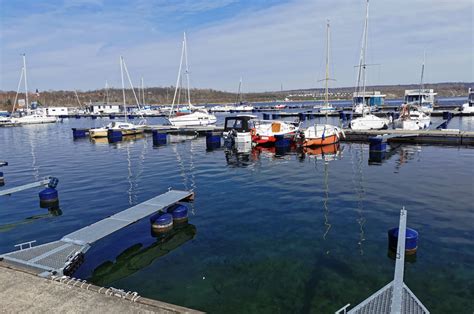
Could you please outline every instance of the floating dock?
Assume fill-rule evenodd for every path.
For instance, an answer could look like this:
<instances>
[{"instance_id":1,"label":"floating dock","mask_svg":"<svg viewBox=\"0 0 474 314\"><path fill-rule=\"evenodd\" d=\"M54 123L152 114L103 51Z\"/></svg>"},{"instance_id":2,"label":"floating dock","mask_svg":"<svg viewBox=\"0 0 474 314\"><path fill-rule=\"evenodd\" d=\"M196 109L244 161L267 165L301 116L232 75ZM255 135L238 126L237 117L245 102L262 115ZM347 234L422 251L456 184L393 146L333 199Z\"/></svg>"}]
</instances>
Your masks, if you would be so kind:
<instances>
[{"instance_id":1,"label":"floating dock","mask_svg":"<svg viewBox=\"0 0 474 314\"><path fill-rule=\"evenodd\" d=\"M180 201L192 200L194 197L194 193L190 191L169 190L165 193L116 214L64 236L62 239L41 245L37 246L31 246L34 241L18 244L20 250L0 255L0 259L12 264L21 266L38 275L45 277L72 274L82 262L85 254L93 243L133 223Z\"/></svg>"},{"instance_id":2,"label":"floating dock","mask_svg":"<svg viewBox=\"0 0 474 314\"><path fill-rule=\"evenodd\" d=\"M14 193L15 193L29 189L38 187L47 186L50 182L52 177L45 177L44 179L36 182L31 183L16 187L8 189L4 189L0 190L0 196L10 195Z\"/></svg>"},{"instance_id":3,"label":"floating dock","mask_svg":"<svg viewBox=\"0 0 474 314\"><path fill-rule=\"evenodd\" d=\"M369 130L359 131L348 129L344 129L346 137L342 141L368 141L370 137L381 136L387 136L387 141L391 142L425 144L468 145L474 145L474 131L448 130L450 129L442 130L393 130L389 129L383 130Z\"/></svg>"},{"instance_id":4,"label":"floating dock","mask_svg":"<svg viewBox=\"0 0 474 314\"><path fill-rule=\"evenodd\" d=\"M399 231L398 234L396 260L394 276L394 280L386 285L378 291L349 311L346 309L351 305L348 304L336 312L336 314L344 313L353 314L368 314L372 313L385 314L430 314L427 309L403 281L404 273L405 251L406 230L407 212L404 208L400 211Z\"/></svg>"}]
</instances>

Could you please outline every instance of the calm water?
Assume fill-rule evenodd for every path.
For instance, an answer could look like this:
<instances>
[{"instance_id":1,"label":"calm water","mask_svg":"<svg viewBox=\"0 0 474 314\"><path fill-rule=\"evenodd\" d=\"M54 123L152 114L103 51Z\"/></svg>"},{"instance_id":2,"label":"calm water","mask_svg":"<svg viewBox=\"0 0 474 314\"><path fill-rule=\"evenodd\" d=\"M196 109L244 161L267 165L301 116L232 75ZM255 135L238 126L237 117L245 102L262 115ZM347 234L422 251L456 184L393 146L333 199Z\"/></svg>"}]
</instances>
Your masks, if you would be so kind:
<instances>
[{"instance_id":1,"label":"calm water","mask_svg":"<svg viewBox=\"0 0 474 314\"><path fill-rule=\"evenodd\" d=\"M30 190L0 199L0 252L12 251L14 244L34 240L43 243L58 239L68 233L162 193L169 188L196 190L196 201L191 205L190 225L171 234L165 239L157 239L151 235L149 221L145 219L96 243L86 255L86 261L75 275L96 283L138 292L143 296L215 313L331 313L348 303L355 305L389 282L393 278L394 261L388 257L386 230L398 224L399 209L405 205L408 211L408 225L420 232L419 249L416 260L406 264L405 282L433 313L471 313L474 308L474 233L473 229L474 149L462 147L420 146L395 146L389 159L378 165L368 164L368 145L342 143L337 153L314 151L314 155L292 152L283 155L267 150L239 154L221 149L207 152L204 138L171 137L172 143L154 148L150 137L113 144L92 142L87 139L73 140L70 128L104 125L108 120L71 119L59 124L0 129L0 160L9 160L10 166L2 168L8 188L30 182L42 176L53 175L59 177L60 210L39 209L37 190ZM458 125L464 128L474 124L470 119L458 120Z\"/></svg>"}]
</instances>

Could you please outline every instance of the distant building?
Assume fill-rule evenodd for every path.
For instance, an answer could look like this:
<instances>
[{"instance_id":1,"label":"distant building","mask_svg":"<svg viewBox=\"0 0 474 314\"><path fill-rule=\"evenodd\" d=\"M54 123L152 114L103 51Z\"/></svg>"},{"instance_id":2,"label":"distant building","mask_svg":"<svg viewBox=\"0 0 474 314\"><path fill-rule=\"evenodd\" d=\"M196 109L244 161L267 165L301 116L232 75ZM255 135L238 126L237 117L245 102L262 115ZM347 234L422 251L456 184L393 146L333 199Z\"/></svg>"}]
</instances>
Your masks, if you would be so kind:
<instances>
[{"instance_id":1,"label":"distant building","mask_svg":"<svg viewBox=\"0 0 474 314\"><path fill-rule=\"evenodd\" d=\"M87 106L88 111L92 113L99 114L104 114L121 113L122 111L122 107L124 107L120 104L114 103L104 104L106 103L92 103Z\"/></svg>"},{"instance_id":2,"label":"distant building","mask_svg":"<svg viewBox=\"0 0 474 314\"><path fill-rule=\"evenodd\" d=\"M380 93L382 92L379 91L366 91L365 93L363 92L354 92L353 95L353 102L357 104L362 103L362 102L370 106L383 106L386 95Z\"/></svg>"},{"instance_id":3,"label":"distant building","mask_svg":"<svg viewBox=\"0 0 474 314\"><path fill-rule=\"evenodd\" d=\"M53 116L68 115L68 107L48 107L46 110L48 116Z\"/></svg>"}]
</instances>

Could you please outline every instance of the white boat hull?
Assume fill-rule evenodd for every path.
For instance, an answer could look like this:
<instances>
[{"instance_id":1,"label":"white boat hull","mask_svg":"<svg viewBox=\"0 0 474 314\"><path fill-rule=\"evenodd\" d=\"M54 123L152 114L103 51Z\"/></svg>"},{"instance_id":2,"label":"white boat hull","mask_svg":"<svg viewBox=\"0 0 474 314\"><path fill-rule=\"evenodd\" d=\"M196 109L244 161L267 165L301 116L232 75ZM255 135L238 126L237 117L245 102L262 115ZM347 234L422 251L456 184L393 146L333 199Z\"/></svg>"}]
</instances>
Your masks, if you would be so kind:
<instances>
[{"instance_id":1,"label":"white boat hull","mask_svg":"<svg viewBox=\"0 0 474 314\"><path fill-rule=\"evenodd\" d=\"M217 119L214 115L199 111L193 113L176 117L170 118L168 120L171 125L176 126L205 126L209 125L214 124L216 123Z\"/></svg>"},{"instance_id":2,"label":"white boat hull","mask_svg":"<svg viewBox=\"0 0 474 314\"><path fill-rule=\"evenodd\" d=\"M382 129L387 127L389 123L389 119L381 118L371 114L370 114L354 119L350 122L350 125L351 129L356 130L377 130Z\"/></svg>"},{"instance_id":3,"label":"white boat hull","mask_svg":"<svg viewBox=\"0 0 474 314\"><path fill-rule=\"evenodd\" d=\"M54 123L58 121L58 117L54 117L35 115L27 115L22 117L16 118L11 118L12 123L19 124L37 124Z\"/></svg>"}]
</instances>

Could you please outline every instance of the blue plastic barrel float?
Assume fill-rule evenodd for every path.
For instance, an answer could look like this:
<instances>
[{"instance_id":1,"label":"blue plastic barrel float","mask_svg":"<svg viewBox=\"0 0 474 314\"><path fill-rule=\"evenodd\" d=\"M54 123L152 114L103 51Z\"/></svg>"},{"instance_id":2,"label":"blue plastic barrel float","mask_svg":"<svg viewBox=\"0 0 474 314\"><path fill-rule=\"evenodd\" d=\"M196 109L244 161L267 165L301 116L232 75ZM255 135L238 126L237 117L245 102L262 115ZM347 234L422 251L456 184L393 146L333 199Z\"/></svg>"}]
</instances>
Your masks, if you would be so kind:
<instances>
[{"instance_id":1,"label":"blue plastic barrel float","mask_svg":"<svg viewBox=\"0 0 474 314\"><path fill-rule=\"evenodd\" d=\"M123 137L122 132L119 130L117 130L109 129L107 135L108 139L110 142L114 142L121 141Z\"/></svg>"},{"instance_id":2,"label":"blue plastic barrel float","mask_svg":"<svg viewBox=\"0 0 474 314\"><path fill-rule=\"evenodd\" d=\"M385 139L381 137L369 137L369 151L380 152L385 152L386 150L387 144Z\"/></svg>"},{"instance_id":3,"label":"blue plastic barrel float","mask_svg":"<svg viewBox=\"0 0 474 314\"><path fill-rule=\"evenodd\" d=\"M168 213L172 215L174 224L184 224L188 222L188 209L185 205L181 204L176 204L169 207L168 206L167 213Z\"/></svg>"},{"instance_id":4,"label":"blue plastic barrel float","mask_svg":"<svg viewBox=\"0 0 474 314\"><path fill-rule=\"evenodd\" d=\"M1 186L5 185L4 178L4 173L2 172L0 172L0 186Z\"/></svg>"},{"instance_id":5,"label":"blue plastic barrel float","mask_svg":"<svg viewBox=\"0 0 474 314\"><path fill-rule=\"evenodd\" d=\"M83 138L86 137L86 129L82 129L72 128L73 134L73 138L75 139L79 138Z\"/></svg>"},{"instance_id":6,"label":"blue plastic barrel float","mask_svg":"<svg viewBox=\"0 0 474 314\"><path fill-rule=\"evenodd\" d=\"M339 110L339 118L344 121L348 120L347 119L346 113L345 112L341 110L340 112Z\"/></svg>"},{"instance_id":7,"label":"blue plastic barrel float","mask_svg":"<svg viewBox=\"0 0 474 314\"><path fill-rule=\"evenodd\" d=\"M93 119L97 119L97 116L96 115L92 115L91 118Z\"/></svg>"},{"instance_id":8,"label":"blue plastic barrel float","mask_svg":"<svg viewBox=\"0 0 474 314\"><path fill-rule=\"evenodd\" d=\"M284 136L286 135L275 135L276 140L275 143L275 147L289 147L291 144L291 139L287 137Z\"/></svg>"},{"instance_id":9,"label":"blue plastic barrel float","mask_svg":"<svg viewBox=\"0 0 474 314\"><path fill-rule=\"evenodd\" d=\"M40 208L44 208L52 206L57 205L59 201L58 195L58 191L54 188L52 187L48 187L40 192L39 191L40 204Z\"/></svg>"},{"instance_id":10,"label":"blue plastic barrel float","mask_svg":"<svg viewBox=\"0 0 474 314\"><path fill-rule=\"evenodd\" d=\"M110 119L115 119L115 115L111 114L109 116Z\"/></svg>"},{"instance_id":11,"label":"blue plastic barrel float","mask_svg":"<svg viewBox=\"0 0 474 314\"><path fill-rule=\"evenodd\" d=\"M270 114L266 113L263 113L263 120L270 120Z\"/></svg>"},{"instance_id":12,"label":"blue plastic barrel float","mask_svg":"<svg viewBox=\"0 0 474 314\"><path fill-rule=\"evenodd\" d=\"M173 229L173 217L171 214L167 213L158 213L156 214L151 216L150 219L152 226L153 231L156 233L162 234L168 232Z\"/></svg>"},{"instance_id":13,"label":"blue plastic barrel float","mask_svg":"<svg viewBox=\"0 0 474 314\"><path fill-rule=\"evenodd\" d=\"M405 253L409 255L411 254L415 254L417 250L418 244L418 239L419 233L415 230L410 228L406 228L405 251ZM399 228L393 228L389 230L388 231L389 248L394 251L398 250L397 249L398 239Z\"/></svg>"},{"instance_id":14,"label":"blue plastic barrel float","mask_svg":"<svg viewBox=\"0 0 474 314\"><path fill-rule=\"evenodd\" d=\"M82 117L80 115L76 114L75 117L76 119L80 119Z\"/></svg>"},{"instance_id":15,"label":"blue plastic barrel float","mask_svg":"<svg viewBox=\"0 0 474 314\"><path fill-rule=\"evenodd\" d=\"M167 143L167 133L160 133L158 130L154 130L152 131L153 145L163 145Z\"/></svg>"},{"instance_id":16,"label":"blue plastic barrel float","mask_svg":"<svg viewBox=\"0 0 474 314\"><path fill-rule=\"evenodd\" d=\"M128 115L128 117L127 115L128 119L133 119L136 117L133 115Z\"/></svg>"},{"instance_id":17,"label":"blue plastic barrel float","mask_svg":"<svg viewBox=\"0 0 474 314\"><path fill-rule=\"evenodd\" d=\"M206 148L209 150L216 149L221 147L221 135L219 132L215 132L209 131L210 132L206 132Z\"/></svg>"}]
</instances>

